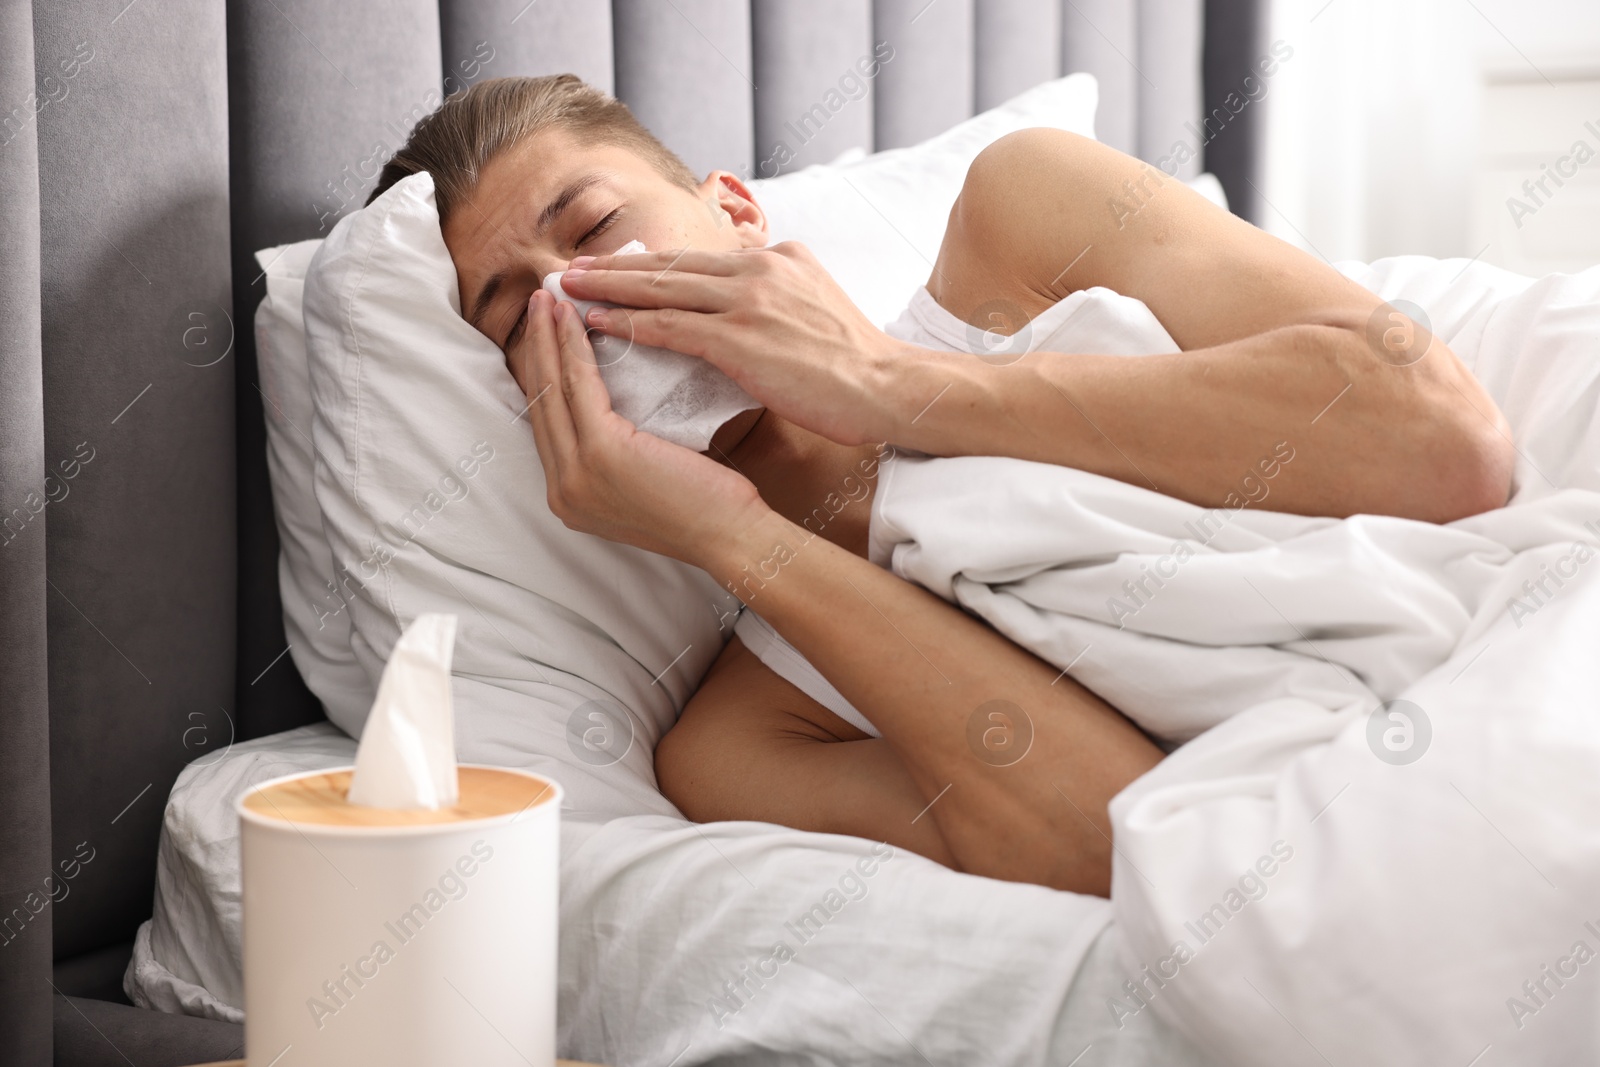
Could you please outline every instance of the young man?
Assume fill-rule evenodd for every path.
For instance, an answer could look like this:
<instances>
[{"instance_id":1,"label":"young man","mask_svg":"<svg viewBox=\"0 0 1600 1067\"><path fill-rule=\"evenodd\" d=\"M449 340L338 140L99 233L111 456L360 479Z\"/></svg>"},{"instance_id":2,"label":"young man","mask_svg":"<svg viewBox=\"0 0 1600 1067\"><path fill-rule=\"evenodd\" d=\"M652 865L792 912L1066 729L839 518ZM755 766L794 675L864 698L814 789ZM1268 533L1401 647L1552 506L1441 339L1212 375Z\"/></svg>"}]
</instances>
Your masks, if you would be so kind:
<instances>
[{"instance_id":1,"label":"young man","mask_svg":"<svg viewBox=\"0 0 1600 1067\"><path fill-rule=\"evenodd\" d=\"M898 342L867 321L801 245L767 247L766 219L747 186L726 171L698 180L615 101L570 76L486 81L444 103L385 168L378 191L416 170L430 170L466 316L501 348L526 395L552 510L571 527L698 565L731 588L746 570L782 562L762 593L761 614L882 732L875 739L816 703L732 640L656 753L662 791L693 819L756 819L886 840L970 872L1105 895L1110 889L1109 799L1160 759L1161 751L1109 705L974 618L864 559L870 499L848 509L812 544L800 520L883 442L936 455L993 454L1079 467L1205 505L1220 505L1241 471L1285 436L1296 440L1298 478L1272 494L1276 509L1337 516L1369 511L1443 522L1503 504L1514 459L1504 419L1445 344L1421 331L1401 354L1369 342L1368 322L1385 321L1382 301L1330 268L1213 206L1181 184L1099 143L1055 130L1022 130L985 149L969 171L927 288L940 307L969 322L983 307L1015 307L1011 330L1077 289L1100 285L1145 302L1184 352L1138 359L1034 353L1007 367ZM708 359L765 405L725 424L704 456L640 433L611 410L582 322L538 288L546 273L562 270L570 294L644 310L598 313L590 327ZM1035 734L1026 758L1002 768L975 758L965 738L972 710L998 698L1027 710ZM1139 211L1114 216L1104 203L1141 189ZM616 258L605 255L633 238L666 251Z\"/></svg>"}]
</instances>

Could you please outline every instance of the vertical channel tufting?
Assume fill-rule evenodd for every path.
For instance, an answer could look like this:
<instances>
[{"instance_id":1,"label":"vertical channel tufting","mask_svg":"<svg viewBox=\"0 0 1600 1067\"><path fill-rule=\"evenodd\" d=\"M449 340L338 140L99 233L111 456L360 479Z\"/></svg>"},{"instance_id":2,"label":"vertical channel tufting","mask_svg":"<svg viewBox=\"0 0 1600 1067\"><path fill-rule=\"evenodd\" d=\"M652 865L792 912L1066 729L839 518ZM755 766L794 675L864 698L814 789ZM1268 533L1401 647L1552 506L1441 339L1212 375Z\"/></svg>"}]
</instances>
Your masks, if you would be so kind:
<instances>
[{"instance_id":1,"label":"vertical channel tufting","mask_svg":"<svg viewBox=\"0 0 1600 1067\"><path fill-rule=\"evenodd\" d=\"M1204 168L1194 132L1201 109L1204 0L1140 0L1138 65L1154 85L1141 83L1137 144L1139 156L1184 180L1195 178Z\"/></svg>"},{"instance_id":2,"label":"vertical channel tufting","mask_svg":"<svg viewBox=\"0 0 1600 1067\"><path fill-rule=\"evenodd\" d=\"M436 107L441 98L441 54L436 0L231 0L228 4L228 86L232 200L233 305L238 361L239 624L237 694L239 736L258 736L321 718L321 709L302 683L287 652L277 581L278 548L265 461L265 434L251 323L265 286L252 255L259 248L326 235L339 217L362 204L387 156L404 141L415 121Z\"/></svg>"},{"instance_id":3,"label":"vertical channel tufting","mask_svg":"<svg viewBox=\"0 0 1600 1067\"><path fill-rule=\"evenodd\" d=\"M21 1067L47 1067L52 1061L49 975L52 957L51 914L47 907L34 914L25 904L52 873L46 622L47 604L44 483L46 464L40 321L40 187L34 111L42 97L45 108L57 106L65 73L46 51L36 83L33 21L29 3L0 4L0 99L7 111L0 119L0 188L5 190L6 210L0 213L0 606L0 682L5 710L0 716L0 804L7 817L0 826L0 919L12 920L15 907L30 917L20 926L11 920L0 927L0 1062Z\"/></svg>"},{"instance_id":4,"label":"vertical channel tufting","mask_svg":"<svg viewBox=\"0 0 1600 1067\"><path fill-rule=\"evenodd\" d=\"M750 177L766 178L815 163L826 163L855 146L871 151L873 144L873 84L878 67L872 54L872 0L815 0L802 6L787 0L752 0L752 30L755 79L754 110L756 161Z\"/></svg>"},{"instance_id":5,"label":"vertical channel tufting","mask_svg":"<svg viewBox=\"0 0 1600 1067\"><path fill-rule=\"evenodd\" d=\"M230 354L225 14L206 0L130 5L124 0L88 0L79 4L36 4L33 45L40 75L50 72L61 92L37 115L45 471L48 631L53 860L77 861L66 896L51 905L56 955L64 956L129 939L149 913L163 800L180 767L200 753L186 744L185 730L203 721L214 738L227 738L225 709L234 708L235 550L234 360ZM22 534L43 539L45 523Z\"/></svg>"},{"instance_id":6,"label":"vertical channel tufting","mask_svg":"<svg viewBox=\"0 0 1600 1067\"><path fill-rule=\"evenodd\" d=\"M751 16L748 0L613 0L616 94L651 131L700 175L717 168L746 174L755 164L753 98L756 91L751 54Z\"/></svg>"},{"instance_id":7,"label":"vertical channel tufting","mask_svg":"<svg viewBox=\"0 0 1600 1067\"><path fill-rule=\"evenodd\" d=\"M596 0L440 0L444 87L446 94L485 78L573 73L594 86L610 93L614 89L611 6Z\"/></svg>"},{"instance_id":8,"label":"vertical channel tufting","mask_svg":"<svg viewBox=\"0 0 1600 1067\"><path fill-rule=\"evenodd\" d=\"M1099 84L1099 101L1095 124L1097 139L1131 155L1137 153L1139 101L1142 93L1153 90L1154 83L1139 71L1137 5L1134 0L1062 0L1062 73L1088 72L1095 76Z\"/></svg>"},{"instance_id":9,"label":"vertical channel tufting","mask_svg":"<svg viewBox=\"0 0 1600 1067\"><path fill-rule=\"evenodd\" d=\"M1224 187L1232 212L1259 225L1264 211L1258 187L1260 181L1261 147L1265 134L1265 110L1259 105L1240 108L1237 114L1227 104L1245 94L1262 91L1257 63L1266 58L1267 46L1267 0L1205 0L1203 39L1204 94L1195 119L1202 133L1190 143L1203 140L1204 169L1215 174ZM1208 128L1217 134L1207 141L1206 119L1219 107L1228 118L1227 123L1213 122Z\"/></svg>"},{"instance_id":10,"label":"vertical channel tufting","mask_svg":"<svg viewBox=\"0 0 1600 1067\"><path fill-rule=\"evenodd\" d=\"M993 107L1042 82L1054 79L1061 72L1062 0L983 0L976 5L975 45L976 67L976 110L982 111Z\"/></svg>"},{"instance_id":11,"label":"vertical channel tufting","mask_svg":"<svg viewBox=\"0 0 1600 1067\"><path fill-rule=\"evenodd\" d=\"M975 108L975 21L973 0L874 0L874 46L884 51L875 96L876 146L879 150L916 144L973 115Z\"/></svg>"}]
</instances>

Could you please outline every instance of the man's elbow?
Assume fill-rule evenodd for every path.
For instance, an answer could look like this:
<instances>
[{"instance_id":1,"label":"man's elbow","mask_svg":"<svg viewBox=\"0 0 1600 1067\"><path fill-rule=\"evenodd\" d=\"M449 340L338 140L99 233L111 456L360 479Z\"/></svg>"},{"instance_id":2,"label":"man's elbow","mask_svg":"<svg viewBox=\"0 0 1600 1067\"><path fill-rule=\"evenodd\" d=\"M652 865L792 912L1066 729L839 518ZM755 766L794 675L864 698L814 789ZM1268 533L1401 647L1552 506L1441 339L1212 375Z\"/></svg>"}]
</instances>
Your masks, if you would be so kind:
<instances>
[{"instance_id":1,"label":"man's elbow","mask_svg":"<svg viewBox=\"0 0 1600 1067\"><path fill-rule=\"evenodd\" d=\"M1457 412L1441 435L1438 464L1440 475L1434 507L1440 512L1436 522L1450 522L1504 506L1510 495L1517 453L1504 420L1496 409L1489 418L1468 407L1465 412Z\"/></svg>"},{"instance_id":2,"label":"man's elbow","mask_svg":"<svg viewBox=\"0 0 1600 1067\"><path fill-rule=\"evenodd\" d=\"M1441 339L1433 337L1423 359L1403 366L1374 357L1364 330L1349 329L1336 346L1343 376L1377 404L1366 411L1369 430L1385 426L1372 440L1383 451L1406 459L1385 465L1389 471L1378 494L1388 502L1376 509L1393 515L1444 524L1504 506L1510 496L1517 457L1510 426L1487 391Z\"/></svg>"}]
</instances>

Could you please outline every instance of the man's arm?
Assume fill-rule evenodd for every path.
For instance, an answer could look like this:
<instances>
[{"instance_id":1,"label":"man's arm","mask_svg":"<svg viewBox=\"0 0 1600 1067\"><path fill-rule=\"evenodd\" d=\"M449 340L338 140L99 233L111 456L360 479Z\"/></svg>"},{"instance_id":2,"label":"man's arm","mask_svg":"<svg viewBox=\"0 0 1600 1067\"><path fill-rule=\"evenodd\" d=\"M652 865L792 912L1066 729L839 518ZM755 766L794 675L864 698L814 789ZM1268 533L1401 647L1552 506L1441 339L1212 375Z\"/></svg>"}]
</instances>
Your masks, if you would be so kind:
<instances>
[{"instance_id":1,"label":"man's arm","mask_svg":"<svg viewBox=\"0 0 1600 1067\"><path fill-rule=\"evenodd\" d=\"M1418 329L1411 349L1382 346L1394 310L1329 266L1224 211L1157 169L1089 139L1039 128L1010 135L986 150L972 166L928 287L939 303L966 320L1000 297L1033 315L1076 289L1102 285L1146 303L1184 353L1137 358L1036 353L1005 367L946 353L878 361L869 392L884 399L882 434L891 441L938 455L999 454L1078 467L1209 506L1220 506L1282 441L1295 450L1294 477L1276 480L1269 508L1311 514L1381 513L1444 522L1502 505L1507 497L1514 458L1508 427L1488 395L1442 341Z\"/></svg>"},{"instance_id":2,"label":"man's arm","mask_svg":"<svg viewBox=\"0 0 1600 1067\"><path fill-rule=\"evenodd\" d=\"M1136 726L1093 693L966 611L763 508L719 525L717 533L676 546L680 558L697 565L752 606L877 727L924 803L913 819L931 818L958 869L971 873L1099 895L1109 894L1111 848L1108 808L1111 798L1161 760L1162 752ZM851 774L844 750L871 753L870 742L821 745L811 757L816 788L828 788L828 774ZM782 706L793 713L802 705L791 699ZM744 783L759 788L760 778L750 775Z\"/></svg>"},{"instance_id":3,"label":"man's arm","mask_svg":"<svg viewBox=\"0 0 1600 1067\"><path fill-rule=\"evenodd\" d=\"M720 368L775 413L841 444L887 441L937 455L999 454L1090 470L1208 506L1221 506L1285 444L1295 449L1294 477L1276 479L1268 508L1338 517L1363 511L1444 522L1500 506L1508 494L1515 456L1507 425L1486 392L1440 340L1417 330L1413 345L1388 350L1379 342L1404 337L1411 323L1323 262L1241 221L1156 169L1096 142L1060 131L1037 129L1010 134L979 154L954 208L929 288L941 306L987 330L996 300L1021 322L1077 288L1104 286L1147 303L1184 352L1141 358L1035 353L1007 367L899 343L868 321L809 252L796 242L730 253L688 249L624 256L578 257L562 282L573 294L630 310L593 309L587 322L611 335L696 355Z\"/></svg>"},{"instance_id":4,"label":"man's arm","mask_svg":"<svg viewBox=\"0 0 1600 1067\"><path fill-rule=\"evenodd\" d=\"M715 661L674 726L660 739L655 752L655 771L661 791L687 817L697 822L752 820L771 822L811 832L848 834L892 844L959 869L933 818L918 818L929 802L890 745L846 722L774 672L734 636Z\"/></svg>"}]
</instances>

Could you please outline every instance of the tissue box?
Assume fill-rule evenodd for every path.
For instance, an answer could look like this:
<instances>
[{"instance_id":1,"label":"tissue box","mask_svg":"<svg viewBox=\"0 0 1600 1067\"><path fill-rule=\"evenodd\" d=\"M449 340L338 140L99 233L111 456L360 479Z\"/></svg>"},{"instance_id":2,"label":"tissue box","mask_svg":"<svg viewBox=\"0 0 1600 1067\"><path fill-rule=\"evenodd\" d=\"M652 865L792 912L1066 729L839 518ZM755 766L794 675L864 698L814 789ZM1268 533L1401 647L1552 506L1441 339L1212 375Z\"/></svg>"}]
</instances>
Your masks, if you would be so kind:
<instances>
[{"instance_id":1,"label":"tissue box","mask_svg":"<svg viewBox=\"0 0 1600 1067\"><path fill-rule=\"evenodd\" d=\"M263 783L240 800L247 1067L270 1067L291 1048L297 1067L329 1067L373 1063L396 1067L465 1063L480 1067L553 1067L555 1060L560 786L548 779L518 770L462 764L459 804L431 811L354 806L345 801L352 769L303 773Z\"/></svg>"}]
</instances>

